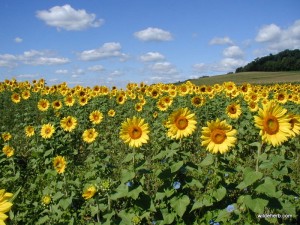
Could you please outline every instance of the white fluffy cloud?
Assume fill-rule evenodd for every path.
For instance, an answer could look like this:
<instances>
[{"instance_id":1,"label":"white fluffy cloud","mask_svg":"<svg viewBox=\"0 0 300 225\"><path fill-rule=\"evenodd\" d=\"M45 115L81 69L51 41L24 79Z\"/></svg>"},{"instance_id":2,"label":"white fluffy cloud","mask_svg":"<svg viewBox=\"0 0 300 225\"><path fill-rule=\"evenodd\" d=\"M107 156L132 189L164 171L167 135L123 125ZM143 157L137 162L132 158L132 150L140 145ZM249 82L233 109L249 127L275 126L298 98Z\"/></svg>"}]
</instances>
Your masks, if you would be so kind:
<instances>
[{"instance_id":1,"label":"white fluffy cloud","mask_svg":"<svg viewBox=\"0 0 300 225\"><path fill-rule=\"evenodd\" d=\"M23 42L23 39L19 37L17 37L13 40L17 43L19 43Z\"/></svg>"},{"instance_id":2,"label":"white fluffy cloud","mask_svg":"<svg viewBox=\"0 0 300 225\"><path fill-rule=\"evenodd\" d=\"M257 35L255 39L258 43L265 44L265 50L260 49L255 51L258 52L264 52L270 53L270 52L274 53L287 49L299 49L300 47L300 20L297 20L290 26L286 28L281 28L278 26L274 24L272 24L264 26L259 30Z\"/></svg>"},{"instance_id":3,"label":"white fluffy cloud","mask_svg":"<svg viewBox=\"0 0 300 225\"><path fill-rule=\"evenodd\" d=\"M100 48L88 50L83 51L79 53L78 54L79 59L85 61L91 61L115 57L119 58L120 60L124 60L129 57L125 54L121 52L121 48L122 48L120 43L113 42L109 42L104 44L100 47Z\"/></svg>"},{"instance_id":4,"label":"white fluffy cloud","mask_svg":"<svg viewBox=\"0 0 300 225\"><path fill-rule=\"evenodd\" d=\"M244 52L241 50L239 46L231 46L229 47L225 49L224 49L223 53L224 57L229 58L240 58L244 56Z\"/></svg>"},{"instance_id":5,"label":"white fluffy cloud","mask_svg":"<svg viewBox=\"0 0 300 225\"><path fill-rule=\"evenodd\" d=\"M229 45L233 45L233 41L228 37L216 37L212 39L209 44L214 45L227 45L225 44Z\"/></svg>"},{"instance_id":6,"label":"white fluffy cloud","mask_svg":"<svg viewBox=\"0 0 300 225\"><path fill-rule=\"evenodd\" d=\"M164 75L170 75L178 73L178 72L175 66L169 62L157 62L149 66L150 70L155 74Z\"/></svg>"},{"instance_id":7,"label":"white fluffy cloud","mask_svg":"<svg viewBox=\"0 0 300 225\"><path fill-rule=\"evenodd\" d=\"M145 54L141 56L140 55L140 60L144 62L147 62L160 61L165 59L165 56L158 52L149 52Z\"/></svg>"},{"instance_id":8,"label":"white fluffy cloud","mask_svg":"<svg viewBox=\"0 0 300 225\"><path fill-rule=\"evenodd\" d=\"M87 68L89 69L87 70L94 72L100 72L104 71L104 67L101 65L95 65Z\"/></svg>"},{"instance_id":9,"label":"white fluffy cloud","mask_svg":"<svg viewBox=\"0 0 300 225\"><path fill-rule=\"evenodd\" d=\"M38 65L52 65L65 64L70 62L69 58L57 57L52 53L47 51L43 51L31 50L30 51L26 51L22 54L20 55L4 54L0 55L0 67L14 67L16 66L20 63L37 66Z\"/></svg>"},{"instance_id":10,"label":"white fluffy cloud","mask_svg":"<svg viewBox=\"0 0 300 225\"><path fill-rule=\"evenodd\" d=\"M258 42L263 42L274 41L279 39L281 34L281 28L274 24L270 24L270 25L265 26L260 29L255 39Z\"/></svg>"},{"instance_id":11,"label":"white fluffy cloud","mask_svg":"<svg viewBox=\"0 0 300 225\"><path fill-rule=\"evenodd\" d=\"M96 15L92 13L88 13L83 9L76 10L69 5L67 3L66 5L60 6L55 6L51 8L48 10L41 10L36 12L36 17L44 21L47 25L56 27L56 28L60 29L64 29L69 31L74 30L74 31L78 31L86 29L90 27L98 27L102 25L104 20L100 19L96 19Z\"/></svg>"},{"instance_id":12,"label":"white fluffy cloud","mask_svg":"<svg viewBox=\"0 0 300 225\"><path fill-rule=\"evenodd\" d=\"M68 58L56 57L50 52L45 51L29 50L31 51L26 51L21 55L18 56L18 59L25 64L32 65L52 65L65 64L70 62L70 60Z\"/></svg>"},{"instance_id":13,"label":"white fluffy cloud","mask_svg":"<svg viewBox=\"0 0 300 225\"><path fill-rule=\"evenodd\" d=\"M58 69L60 70L56 70L55 73L58 74L68 74L68 70L64 69Z\"/></svg>"},{"instance_id":14,"label":"white fluffy cloud","mask_svg":"<svg viewBox=\"0 0 300 225\"><path fill-rule=\"evenodd\" d=\"M134 33L134 36L140 40L143 41L169 41L173 39L172 34L168 31L163 30L159 28L148 27L148 28Z\"/></svg>"}]
</instances>

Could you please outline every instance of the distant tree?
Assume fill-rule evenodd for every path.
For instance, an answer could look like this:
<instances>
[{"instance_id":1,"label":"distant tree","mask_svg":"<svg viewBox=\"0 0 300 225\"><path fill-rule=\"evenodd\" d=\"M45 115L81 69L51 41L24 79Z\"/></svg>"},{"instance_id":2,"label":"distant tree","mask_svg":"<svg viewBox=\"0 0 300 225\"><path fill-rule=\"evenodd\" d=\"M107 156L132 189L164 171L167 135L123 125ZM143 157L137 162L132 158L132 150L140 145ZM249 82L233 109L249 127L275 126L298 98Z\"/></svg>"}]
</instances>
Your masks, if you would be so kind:
<instances>
[{"instance_id":1,"label":"distant tree","mask_svg":"<svg viewBox=\"0 0 300 225\"><path fill-rule=\"evenodd\" d=\"M240 72L257 71L295 71L300 70L300 49L290 50L287 49L274 55L272 54L259 58L254 59L254 60L243 67L240 67L236 69L236 73Z\"/></svg>"}]
</instances>

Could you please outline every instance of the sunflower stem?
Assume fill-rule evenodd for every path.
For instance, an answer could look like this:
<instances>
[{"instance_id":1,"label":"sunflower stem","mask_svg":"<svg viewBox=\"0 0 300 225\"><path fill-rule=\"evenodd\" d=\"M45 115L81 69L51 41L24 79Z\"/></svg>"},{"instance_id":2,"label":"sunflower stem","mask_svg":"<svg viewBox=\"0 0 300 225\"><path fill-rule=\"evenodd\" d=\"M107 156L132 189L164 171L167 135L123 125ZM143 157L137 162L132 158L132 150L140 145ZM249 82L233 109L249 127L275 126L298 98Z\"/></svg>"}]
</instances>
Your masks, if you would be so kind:
<instances>
[{"instance_id":1,"label":"sunflower stem","mask_svg":"<svg viewBox=\"0 0 300 225\"><path fill-rule=\"evenodd\" d=\"M15 170L15 166L13 157L11 157L12 166L13 170L13 174L15 175L16 174Z\"/></svg>"},{"instance_id":2,"label":"sunflower stem","mask_svg":"<svg viewBox=\"0 0 300 225\"><path fill-rule=\"evenodd\" d=\"M261 150L263 145L262 143L261 145L257 146L257 150L258 148L257 153L256 168L256 172L260 171L259 170L259 158L261 154Z\"/></svg>"}]
</instances>

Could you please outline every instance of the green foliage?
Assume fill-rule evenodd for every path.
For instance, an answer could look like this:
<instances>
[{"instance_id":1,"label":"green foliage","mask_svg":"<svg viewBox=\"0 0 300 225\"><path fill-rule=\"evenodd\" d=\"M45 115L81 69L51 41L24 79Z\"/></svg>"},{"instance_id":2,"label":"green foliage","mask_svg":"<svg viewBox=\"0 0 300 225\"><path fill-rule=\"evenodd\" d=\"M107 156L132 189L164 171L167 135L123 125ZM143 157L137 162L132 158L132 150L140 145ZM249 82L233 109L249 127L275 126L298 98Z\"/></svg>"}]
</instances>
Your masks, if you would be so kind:
<instances>
[{"instance_id":1,"label":"green foliage","mask_svg":"<svg viewBox=\"0 0 300 225\"><path fill-rule=\"evenodd\" d=\"M31 98L16 104L11 102L11 93L20 91L4 89L0 94L0 133L9 131L13 138L7 142L15 148L15 154L9 158L1 152L0 159L1 172L0 187L15 194L7 224L106 224L209 224L211 220L224 224L292 224L297 222L297 217L300 213L299 189L300 179L299 153L300 142L299 135L276 148L262 143L259 131L254 125L253 116L257 114L250 111L242 95L231 97L221 92L214 93L213 97L204 92L205 104L198 108L190 103L195 94L175 97L171 106L165 111L159 111L157 107L157 99L145 94L146 104L141 112L135 111L134 106L138 98L128 98L124 104L117 104L113 95L99 95L90 99L87 105L81 106L77 103L71 107L63 106L59 111L52 108L44 112L37 110L37 103L42 97L52 102L58 99L63 102L64 95L57 92L46 94L39 92L31 92ZM213 154L207 151L200 141L202 127L207 126L207 122L218 118L228 121L238 132L236 145L224 154ZM197 118L197 128L191 136L176 141L166 136L167 129L163 125L172 111L181 107L189 107ZM119 136L121 124L125 119L140 115L149 125L149 142L138 148L131 148L122 142ZM70 133L63 130L59 123L64 116L73 116L79 121L76 129ZM242 115L237 119L231 119L225 112L226 106L231 102L241 103ZM67 163L64 173L58 174L53 165L53 159L58 155L65 156ZM43 139L40 134L41 126L46 123L52 123L55 127L55 134L49 139ZM82 139L83 130L94 128L100 133L93 143L85 143ZM103 113L105 119L99 124L92 124L88 114L97 109ZM289 102L284 105L288 110L299 114L300 109L299 104ZM29 125L35 126L35 135L27 138L23 129ZM96 188L96 194L85 200L83 193L91 186ZM263 214L291 215L291 218L259 218ZM116 112L115 117L108 117L107 112L113 108ZM7 144L1 139L1 147ZM50 197L50 202L45 201L45 197ZM158 117L151 116L158 111ZM227 210L229 205L233 210Z\"/></svg>"}]
</instances>

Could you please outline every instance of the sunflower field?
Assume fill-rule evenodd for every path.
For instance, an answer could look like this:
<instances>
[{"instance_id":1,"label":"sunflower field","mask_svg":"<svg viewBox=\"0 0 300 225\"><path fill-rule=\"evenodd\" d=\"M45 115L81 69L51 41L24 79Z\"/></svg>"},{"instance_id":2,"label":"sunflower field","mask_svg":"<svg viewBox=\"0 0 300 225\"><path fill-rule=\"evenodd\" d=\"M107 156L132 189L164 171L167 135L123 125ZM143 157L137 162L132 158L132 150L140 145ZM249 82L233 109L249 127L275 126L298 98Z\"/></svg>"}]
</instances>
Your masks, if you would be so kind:
<instances>
[{"instance_id":1,"label":"sunflower field","mask_svg":"<svg viewBox=\"0 0 300 225\"><path fill-rule=\"evenodd\" d=\"M158 83L152 85L129 83L125 89L102 86L88 87L76 86L71 88L65 83L49 86L42 79L29 82L19 82L15 80L6 80L0 83L0 144L2 150L0 154L0 224L71 224L122 224L126 225L151 224L188 224L192 225L207 224L215 225L226 224L300 224L300 84L251 85L247 83L240 85L230 82L210 86L204 85L198 86L188 82L179 85Z\"/></svg>"}]
</instances>

